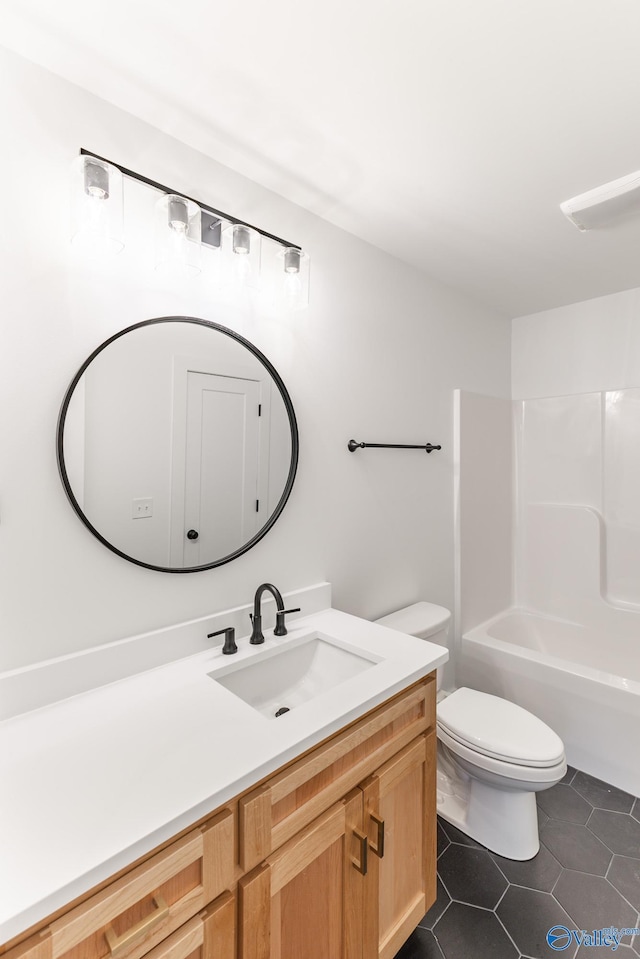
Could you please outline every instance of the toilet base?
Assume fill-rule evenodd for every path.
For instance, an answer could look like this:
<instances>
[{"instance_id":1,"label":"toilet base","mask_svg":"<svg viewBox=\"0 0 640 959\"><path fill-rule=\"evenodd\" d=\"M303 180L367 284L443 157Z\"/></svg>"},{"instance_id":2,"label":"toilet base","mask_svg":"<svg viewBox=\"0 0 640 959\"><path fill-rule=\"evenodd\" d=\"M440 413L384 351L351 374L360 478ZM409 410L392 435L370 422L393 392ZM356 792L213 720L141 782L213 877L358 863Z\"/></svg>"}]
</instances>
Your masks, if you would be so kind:
<instances>
[{"instance_id":1,"label":"toilet base","mask_svg":"<svg viewBox=\"0 0 640 959\"><path fill-rule=\"evenodd\" d=\"M464 779L456 774L451 775L439 762L437 790L437 813L468 836L504 858L521 861L533 858L539 850L538 825L535 792L509 789L499 789L492 785L473 778Z\"/></svg>"}]
</instances>

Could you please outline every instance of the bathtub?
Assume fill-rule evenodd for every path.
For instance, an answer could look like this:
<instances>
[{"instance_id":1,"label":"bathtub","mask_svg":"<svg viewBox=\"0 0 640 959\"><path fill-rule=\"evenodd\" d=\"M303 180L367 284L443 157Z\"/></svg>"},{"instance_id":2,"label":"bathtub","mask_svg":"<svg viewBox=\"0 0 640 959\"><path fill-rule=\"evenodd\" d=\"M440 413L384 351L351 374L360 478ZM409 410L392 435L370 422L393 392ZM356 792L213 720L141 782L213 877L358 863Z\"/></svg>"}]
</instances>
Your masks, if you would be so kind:
<instances>
[{"instance_id":1,"label":"bathtub","mask_svg":"<svg viewBox=\"0 0 640 959\"><path fill-rule=\"evenodd\" d=\"M602 634L582 625L512 608L465 633L461 638L457 674L457 686L466 685L512 700L537 715L557 732L564 741L568 762L573 766L635 795L640 796L640 757L637 750L640 737L640 628L633 640ZM610 671L612 662L624 666L615 674Z\"/></svg>"}]
</instances>

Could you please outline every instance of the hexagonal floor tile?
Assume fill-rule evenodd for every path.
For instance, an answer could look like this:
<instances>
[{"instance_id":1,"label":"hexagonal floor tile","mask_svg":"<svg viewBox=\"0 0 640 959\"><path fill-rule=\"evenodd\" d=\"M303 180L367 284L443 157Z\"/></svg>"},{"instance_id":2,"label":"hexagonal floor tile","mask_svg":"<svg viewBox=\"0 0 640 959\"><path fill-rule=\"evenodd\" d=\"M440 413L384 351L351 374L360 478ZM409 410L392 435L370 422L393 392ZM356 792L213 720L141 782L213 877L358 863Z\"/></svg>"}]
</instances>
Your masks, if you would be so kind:
<instances>
[{"instance_id":1,"label":"hexagonal floor tile","mask_svg":"<svg viewBox=\"0 0 640 959\"><path fill-rule=\"evenodd\" d=\"M571 783L572 788L594 807L615 811L629 813L634 803L634 797L615 786L610 785L583 772L578 771Z\"/></svg>"},{"instance_id":2,"label":"hexagonal floor tile","mask_svg":"<svg viewBox=\"0 0 640 959\"><path fill-rule=\"evenodd\" d=\"M567 765L567 771L561 781L560 780L561 784L571 784L575 776L577 770L569 765Z\"/></svg>"},{"instance_id":3,"label":"hexagonal floor tile","mask_svg":"<svg viewBox=\"0 0 640 959\"><path fill-rule=\"evenodd\" d=\"M538 823L539 829L547 822L549 818L542 808L541 808L538 803L536 807Z\"/></svg>"},{"instance_id":4,"label":"hexagonal floor tile","mask_svg":"<svg viewBox=\"0 0 640 959\"><path fill-rule=\"evenodd\" d=\"M450 844L450 840L441 824L440 820L437 821L437 856L439 857Z\"/></svg>"},{"instance_id":5,"label":"hexagonal floor tile","mask_svg":"<svg viewBox=\"0 0 640 959\"><path fill-rule=\"evenodd\" d=\"M478 957L491 957L491 959L518 959L518 952L494 912L457 902L453 902L433 929L445 959L478 959Z\"/></svg>"},{"instance_id":6,"label":"hexagonal floor tile","mask_svg":"<svg viewBox=\"0 0 640 959\"><path fill-rule=\"evenodd\" d=\"M538 805L546 813L549 818L585 824L592 812L592 805L575 792L573 785L566 785L558 784L550 789L540 792L537 798Z\"/></svg>"},{"instance_id":7,"label":"hexagonal floor tile","mask_svg":"<svg viewBox=\"0 0 640 959\"><path fill-rule=\"evenodd\" d=\"M632 809L631 814L636 820L640 821L640 799L636 799L634 805Z\"/></svg>"},{"instance_id":8,"label":"hexagonal floor tile","mask_svg":"<svg viewBox=\"0 0 640 959\"><path fill-rule=\"evenodd\" d=\"M422 928L432 929L445 910L451 904L451 899L439 876L437 878L437 897L435 902L422 919L419 924Z\"/></svg>"},{"instance_id":9,"label":"hexagonal floor tile","mask_svg":"<svg viewBox=\"0 0 640 959\"><path fill-rule=\"evenodd\" d=\"M510 883L547 892L551 892L562 870L561 866L555 858L542 843L538 853L533 859L525 861L518 861L506 859L491 852L492 858Z\"/></svg>"},{"instance_id":10,"label":"hexagonal floor tile","mask_svg":"<svg viewBox=\"0 0 640 959\"><path fill-rule=\"evenodd\" d=\"M451 842L478 848L483 848L480 844L447 821L441 818L439 821L446 834Z\"/></svg>"},{"instance_id":11,"label":"hexagonal floor tile","mask_svg":"<svg viewBox=\"0 0 640 959\"><path fill-rule=\"evenodd\" d=\"M614 853L625 856L640 858L640 822L627 814L599 809L595 809L588 821L588 829Z\"/></svg>"},{"instance_id":12,"label":"hexagonal floor tile","mask_svg":"<svg viewBox=\"0 0 640 959\"><path fill-rule=\"evenodd\" d=\"M583 945L579 948L575 959L635 959L636 954L630 946L621 944L614 952L611 947L591 947Z\"/></svg>"},{"instance_id":13,"label":"hexagonal floor tile","mask_svg":"<svg viewBox=\"0 0 640 959\"><path fill-rule=\"evenodd\" d=\"M452 844L446 850L438 861L438 873L451 898L468 904L490 909L494 909L508 885L507 881L492 859L488 851L484 849Z\"/></svg>"},{"instance_id":14,"label":"hexagonal floor tile","mask_svg":"<svg viewBox=\"0 0 640 959\"><path fill-rule=\"evenodd\" d=\"M412 934L395 956L395 959L444 959L443 954L432 932L428 930L418 927Z\"/></svg>"},{"instance_id":15,"label":"hexagonal floor tile","mask_svg":"<svg viewBox=\"0 0 640 959\"><path fill-rule=\"evenodd\" d=\"M605 875L612 858L612 852L584 825L553 820L549 820L540 831L540 839L560 863L564 867L603 876Z\"/></svg>"},{"instance_id":16,"label":"hexagonal floor tile","mask_svg":"<svg viewBox=\"0 0 640 959\"><path fill-rule=\"evenodd\" d=\"M607 879L625 898L635 909L640 910L640 860L628 857L614 856L610 867L607 873Z\"/></svg>"},{"instance_id":17,"label":"hexagonal floor tile","mask_svg":"<svg viewBox=\"0 0 640 959\"><path fill-rule=\"evenodd\" d=\"M637 913L608 881L601 877L564 869L553 891L554 897L571 917L578 929L589 931L614 926L619 929L635 927ZM630 946L630 940L625 942Z\"/></svg>"},{"instance_id":18,"label":"hexagonal floor tile","mask_svg":"<svg viewBox=\"0 0 640 959\"><path fill-rule=\"evenodd\" d=\"M510 886L496 910L498 916L521 953L533 959L549 959L558 953L547 943L547 934L555 925L562 925L569 929L573 928L573 922L565 911L550 894L514 886ZM574 956L578 947L571 945L562 953L568 959Z\"/></svg>"}]
</instances>

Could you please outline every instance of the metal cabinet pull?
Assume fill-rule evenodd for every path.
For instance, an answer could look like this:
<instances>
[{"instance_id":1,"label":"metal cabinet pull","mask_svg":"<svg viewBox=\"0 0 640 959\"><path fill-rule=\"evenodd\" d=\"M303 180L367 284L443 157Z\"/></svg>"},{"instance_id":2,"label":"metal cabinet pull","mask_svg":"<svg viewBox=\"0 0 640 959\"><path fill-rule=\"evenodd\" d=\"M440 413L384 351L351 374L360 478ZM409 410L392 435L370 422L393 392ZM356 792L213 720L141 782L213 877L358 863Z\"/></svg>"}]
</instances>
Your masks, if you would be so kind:
<instances>
[{"instance_id":1,"label":"metal cabinet pull","mask_svg":"<svg viewBox=\"0 0 640 959\"><path fill-rule=\"evenodd\" d=\"M381 859L383 858L384 854L385 828L385 821L373 813L369 813L371 819L375 824L377 828L377 841L375 845L369 841L369 845L373 853Z\"/></svg>"},{"instance_id":2,"label":"metal cabinet pull","mask_svg":"<svg viewBox=\"0 0 640 959\"><path fill-rule=\"evenodd\" d=\"M111 926L106 929L104 934L111 956L115 959L129 948L137 939L142 937L169 916L169 907L162 895L156 894L153 899L157 909L119 936L116 935L115 930Z\"/></svg>"},{"instance_id":3,"label":"metal cabinet pull","mask_svg":"<svg viewBox=\"0 0 640 959\"><path fill-rule=\"evenodd\" d=\"M368 841L366 836L359 831L354 829L353 834L360 844L360 859L359 863L355 858L352 857L352 862L355 868L364 876L367 874Z\"/></svg>"}]
</instances>

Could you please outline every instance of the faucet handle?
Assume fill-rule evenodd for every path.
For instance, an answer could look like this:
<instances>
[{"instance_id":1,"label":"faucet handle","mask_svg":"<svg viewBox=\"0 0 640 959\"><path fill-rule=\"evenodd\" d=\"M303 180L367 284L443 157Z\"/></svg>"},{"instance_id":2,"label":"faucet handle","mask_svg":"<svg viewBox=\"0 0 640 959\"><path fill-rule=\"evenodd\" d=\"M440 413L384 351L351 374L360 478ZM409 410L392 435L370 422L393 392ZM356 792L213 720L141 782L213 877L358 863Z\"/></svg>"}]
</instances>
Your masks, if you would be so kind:
<instances>
[{"instance_id":1,"label":"faucet handle","mask_svg":"<svg viewBox=\"0 0 640 959\"><path fill-rule=\"evenodd\" d=\"M284 619L285 615L301 611L299 607L293 609L277 611L276 616L276 625L274 631L274 636L283 636L287 634L287 631Z\"/></svg>"},{"instance_id":2,"label":"faucet handle","mask_svg":"<svg viewBox=\"0 0 640 959\"><path fill-rule=\"evenodd\" d=\"M259 645L264 643L264 636L262 632L262 615L254 615L250 613L249 617L252 624L252 633L249 641L251 645Z\"/></svg>"},{"instance_id":3,"label":"faucet handle","mask_svg":"<svg viewBox=\"0 0 640 959\"><path fill-rule=\"evenodd\" d=\"M223 634L225 635L224 646L223 644L222 653L226 655L232 654L237 652L237 645L235 642L235 629L232 627L227 627L211 633L207 634L207 638L211 638Z\"/></svg>"}]
</instances>

